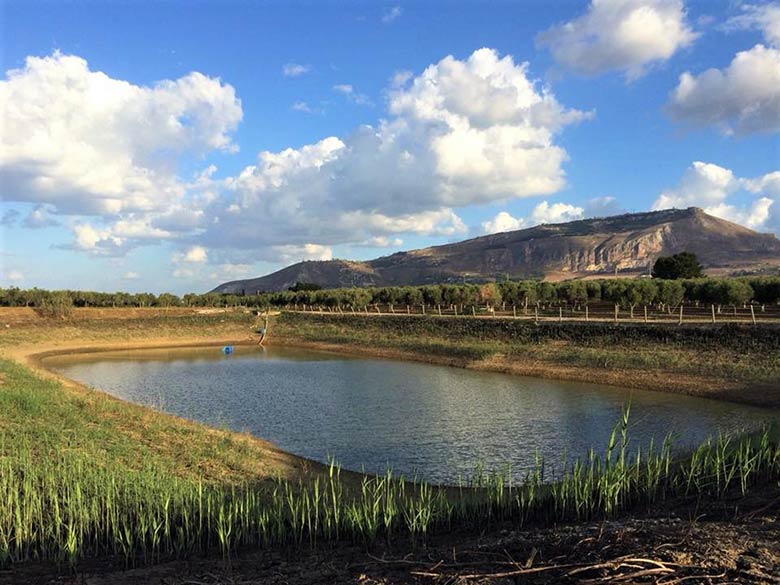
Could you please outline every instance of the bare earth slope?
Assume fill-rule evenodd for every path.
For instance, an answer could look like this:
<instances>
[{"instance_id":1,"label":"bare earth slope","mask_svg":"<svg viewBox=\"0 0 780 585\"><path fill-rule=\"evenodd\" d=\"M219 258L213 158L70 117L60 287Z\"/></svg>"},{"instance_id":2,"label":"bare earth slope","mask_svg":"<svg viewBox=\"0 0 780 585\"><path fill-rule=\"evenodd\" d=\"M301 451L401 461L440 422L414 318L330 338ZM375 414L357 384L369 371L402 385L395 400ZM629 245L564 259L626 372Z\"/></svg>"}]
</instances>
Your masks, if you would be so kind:
<instances>
[{"instance_id":1,"label":"bare earth slope","mask_svg":"<svg viewBox=\"0 0 780 585\"><path fill-rule=\"evenodd\" d=\"M518 278L568 278L619 272L646 272L658 256L687 251L695 252L706 268L728 272L765 265L780 265L780 241L772 234L761 234L734 223L714 217L695 207L683 210L667 210L582 220L560 224L542 225L527 229L484 236L456 243L399 253L365 262L352 262L340 260L298 263L264 277L225 283L215 288L215 292L252 294L259 291L283 290L297 282L313 282L327 288L361 286L415 285L449 282L482 281L505 277Z\"/></svg>"}]
</instances>

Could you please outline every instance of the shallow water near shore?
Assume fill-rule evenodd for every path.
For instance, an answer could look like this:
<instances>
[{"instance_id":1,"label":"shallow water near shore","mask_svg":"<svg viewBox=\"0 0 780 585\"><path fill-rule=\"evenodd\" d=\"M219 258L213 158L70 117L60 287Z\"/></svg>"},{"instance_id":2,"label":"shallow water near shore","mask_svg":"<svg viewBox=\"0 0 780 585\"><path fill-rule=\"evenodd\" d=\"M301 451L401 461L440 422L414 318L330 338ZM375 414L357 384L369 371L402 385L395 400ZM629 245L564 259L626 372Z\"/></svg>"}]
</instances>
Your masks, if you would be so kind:
<instances>
[{"instance_id":1,"label":"shallow water near shore","mask_svg":"<svg viewBox=\"0 0 780 585\"><path fill-rule=\"evenodd\" d=\"M626 403L631 402L631 448L646 447L653 438L657 446L671 432L679 449L692 445L720 432L734 432L756 426L777 416L770 410L700 398L590 384L546 380L418 363L362 358L295 348L236 347L234 353L225 356L220 347L90 353L47 358L47 366L68 377L123 399L214 426L253 433L289 452L323 462L332 457L348 469L382 474L386 469L435 482L454 483L473 474L480 464L487 470L509 469L517 480L534 467L537 456L543 457L548 478L567 461L586 456L590 447L603 451Z\"/></svg>"}]
</instances>

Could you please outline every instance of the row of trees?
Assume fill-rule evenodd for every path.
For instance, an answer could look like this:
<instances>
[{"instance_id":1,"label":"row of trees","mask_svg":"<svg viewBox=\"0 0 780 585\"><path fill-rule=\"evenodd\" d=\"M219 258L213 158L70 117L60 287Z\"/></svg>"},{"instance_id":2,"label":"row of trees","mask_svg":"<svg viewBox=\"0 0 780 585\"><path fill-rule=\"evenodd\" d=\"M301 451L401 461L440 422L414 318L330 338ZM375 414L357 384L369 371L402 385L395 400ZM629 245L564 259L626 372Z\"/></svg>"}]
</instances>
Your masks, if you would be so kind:
<instances>
[{"instance_id":1,"label":"row of trees","mask_svg":"<svg viewBox=\"0 0 780 585\"><path fill-rule=\"evenodd\" d=\"M310 287L297 287L293 290L244 296L218 293L175 295L168 293L157 295L146 293L133 294L74 291L50 291L39 289L22 290L17 288L0 289L0 306L20 306L43 307L50 305L84 307L224 307L239 306L258 307L313 306L336 307L363 307L378 304L389 306L447 305L496 307L503 304L519 306L562 304L580 307L589 303L608 302L630 309L644 305L676 306L684 301L698 304L739 305L753 301L762 304L780 304L780 277L742 277L738 278L710 278L679 280L635 279L570 280L556 283L535 281L509 281L481 284L445 284L441 285L314 290Z\"/></svg>"},{"instance_id":2,"label":"row of trees","mask_svg":"<svg viewBox=\"0 0 780 585\"><path fill-rule=\"evenodd\" d=\"M0 306L22 306L39 307L53 299L60 303L65 298L70 299L70 304L75 307L97 307L101 308L114 307L152 307L183 306L183 299L171 293L162 293L158 295L150 293L136 293L116 292L112 293L72 290L66 290L52 291L38 288L22 289L12 287L10 288L0 288Z\"/></svg>"},{"instance_id":3,"label":"row of trees","mask_svg":"<svg viewBox=\"0 0 780 585\"><path fill-rule=\"evenodd\" d=\"M358 288L274 293L265 296L271 306L312 305L331 307L340 306L364 306L378 304L390 306L448 305L497 307L504 304L518 306L562 304L580 307L590 303L607 302L632 310L638 306L655 304L667 307L677 306L684 301L720 305L740 305L754 300L763 304L780 303L780 278L768 279L733 279L660 280L659 279L637 279L571 280L557 283L533 281L508 281L496 283L456 285L452 284L411 287Z\"/></svg>"}]
</instances>

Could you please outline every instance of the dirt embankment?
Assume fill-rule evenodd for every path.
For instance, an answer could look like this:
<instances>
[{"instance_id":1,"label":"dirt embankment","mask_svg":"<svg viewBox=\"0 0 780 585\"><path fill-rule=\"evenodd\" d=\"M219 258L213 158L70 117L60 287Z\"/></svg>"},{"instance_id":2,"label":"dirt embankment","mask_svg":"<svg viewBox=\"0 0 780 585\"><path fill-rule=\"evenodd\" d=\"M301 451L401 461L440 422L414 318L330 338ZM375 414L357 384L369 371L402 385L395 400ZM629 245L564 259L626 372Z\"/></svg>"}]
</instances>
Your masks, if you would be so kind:
<instances>
[{"instance_id":1,"label":"dirt embankment","mask_svg":"<svg viewBox=\"0 0 780 585\"><path fill-rule=\"evenodd\" d=\"M274 325L269 339L271 344L294 345L321 350L384 358L409 360L525 376L594 383L691 395L780 409L780 327L727 324L716 326L687 325L683 326L597 323L538 323L501 319L447 319L432 317L397 318L393 316L285 313Z\"/></svg>"},{"instance_id":2,"label":"dirt embankment","mask_svg":"<svg viewBox=\"0 0 780 585\"><path fill-rule=\"evenodd\" d=\"M110 350L159 348L181 346L214 345L229 343L252 343L255 318L249 311L207 310L191 308L101 308L75 308L66 318L43 318L31 308L20 307L0 308L0 355L36 366L40 365L32 357L54 353L79 352Z\"/></svg>"},{"instance_id":3,"label":"dirt embankment","mask_svg":"<svg viewBox=\"0 0 780 585\"><path fill-rule=\"evenodd\" d=\"M413 361L481 371L488 371L528 377L567 381L610 385L631 389L638 389L683 394L758 406L780 409L780 392L776 387L767 385L749 389L739 382L701 375L670 374L664 371L645 370L641 371L563 365L540 360L519 361L511 357L499 354L481 359L448 356L444 354L421 354L412 350L372 348L357 344L339 344L307 341L301 338L289 337L277 341L277 345L289 345L308 349L376 358Z\"/></svg>"},{"instance_id":4,"label":"dirt embankment","mask_svg":"<svg viewBox=\"0 0 780 585\"><path fill-rule=\"evenodd\" d=\"M654 343L660 347L669 346L702 348L707 347L744 351L776 349L780 344L780 327L773 325L751 325L736 323L725 323L716 325L696 323L691 324L647 323L627 322L541 321L537 323L532 319L491 318L443 318L418 315L413 318L403 316L366 314L285 312L281 320L283 333L305 324L337 327L355 332L381 330L387 335L397 334L409 338L449 339L454 342L509 342L520 345L555 341L576 343L584 347L611 345L630 347L638 342Z\"/></svg>"}]
</instances>

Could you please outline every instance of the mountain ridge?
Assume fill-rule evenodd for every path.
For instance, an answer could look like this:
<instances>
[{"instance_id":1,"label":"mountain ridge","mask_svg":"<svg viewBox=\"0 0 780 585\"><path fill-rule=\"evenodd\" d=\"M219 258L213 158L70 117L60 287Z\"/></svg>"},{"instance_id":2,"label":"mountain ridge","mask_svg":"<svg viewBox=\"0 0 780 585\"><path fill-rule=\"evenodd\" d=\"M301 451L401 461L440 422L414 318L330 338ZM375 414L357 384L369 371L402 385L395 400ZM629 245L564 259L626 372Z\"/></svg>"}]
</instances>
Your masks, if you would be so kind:
<instances>
[{"instance_id":1,"label":"mountain ridge","mask_svg":"<svg viewBox=\"0 0 780 585\"><path fill-rule=\"evenodd\" d=\"M225 282L211 292L252 294L259 291L284 290L298 282L312 282L324 287L414 285L467 281L476 282L505 277L558 279L648 271L657 257L687 250L696 253L704 267L715 270L739 270L763 262L780 265L780 240L772 234L762 234L745 227L710 215L697 207L690 207L585 219L556 224L543 224L524 229L479 236L458 242L399 252L366 261L337 260L300 262L262 277Z\"/></svg>"}]
</instances>

